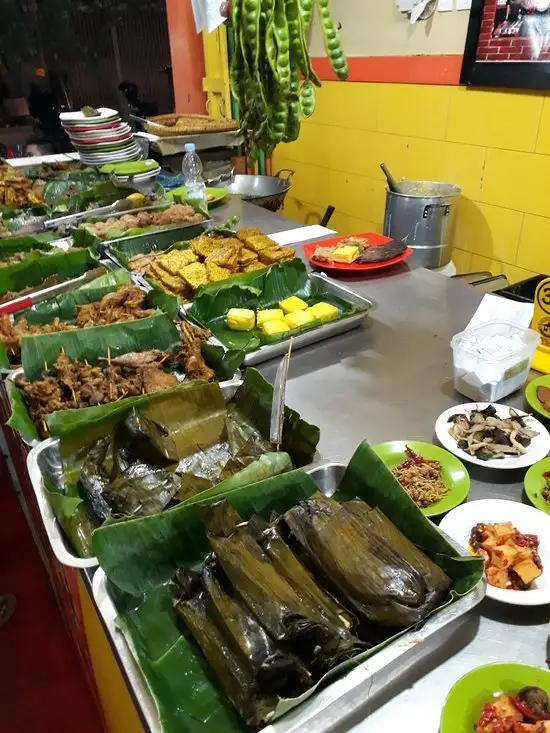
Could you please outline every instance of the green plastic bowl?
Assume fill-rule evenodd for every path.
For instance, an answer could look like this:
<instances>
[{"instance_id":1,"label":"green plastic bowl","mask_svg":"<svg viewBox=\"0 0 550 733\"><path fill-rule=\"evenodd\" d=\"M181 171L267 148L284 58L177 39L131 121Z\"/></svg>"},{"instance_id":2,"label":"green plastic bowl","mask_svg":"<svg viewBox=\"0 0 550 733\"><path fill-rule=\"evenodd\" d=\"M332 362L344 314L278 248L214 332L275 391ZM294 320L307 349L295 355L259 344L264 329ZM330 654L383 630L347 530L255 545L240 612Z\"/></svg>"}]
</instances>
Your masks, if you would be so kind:
<instances>
[{"instance_id":1,"label":"green plastic bowl","mask_svg":"<svg viewBox=\"0 0 550 733\"><path fill-rule=\"evenodd\" d=\"M550 696L550 671L532 666L513 663L497 663L478 667L464 676L453 686L448 695L443 708L440 723L440 733L472 733L475 725L478 721L484 705L492 700L497 694L515 694L522 688L526 686L537 686L545 690Z\"/></svg>"},{"instance_id":2,"label":"green plastic bowl","mask_svg":"<svg viewBox=\"0 0 550 733\"><path fill-rule=\"evenodd\" d=\"M372 446L373 450L382 460L387 467L391 470L404 461L407 457L405 450L407 446L424 458L438 460L442 467L442 481L449 489L449 493L441 500L421 510L425 516L438 516L451 510L463 502L468 495L470 487L470 478L467 470L459 459L443 448L432 444L413 440L408 441L391 441Z\"/></svg>"}]
</instances>

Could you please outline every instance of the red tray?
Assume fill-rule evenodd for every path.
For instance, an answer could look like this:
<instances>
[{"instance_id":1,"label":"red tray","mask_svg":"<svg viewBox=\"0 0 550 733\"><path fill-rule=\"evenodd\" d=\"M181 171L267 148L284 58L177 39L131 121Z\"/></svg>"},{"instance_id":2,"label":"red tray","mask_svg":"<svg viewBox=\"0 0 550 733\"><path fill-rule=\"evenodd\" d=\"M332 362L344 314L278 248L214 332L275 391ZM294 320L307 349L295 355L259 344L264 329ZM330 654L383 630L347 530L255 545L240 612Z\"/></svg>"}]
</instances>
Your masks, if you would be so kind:
<instances>
[{"instance_id":1,"label":"red tray","mask_svg":"<svg viewBox=\"0 0 550 733\"><path fill-rule=\"evenodd\" d=\"M319 241L312 243L304 244L303 249L304 253L311 265L319 269L349 272L367 272L387 268L400 263L404 261L413 254L413 250L409 247L401 254L391 259L380 262L360 264L353 263L349 264L341 263L328 263L319 261L313 258L313 254L318 246L335 248L345 239L351 236L357 236L367 239L372 246L382 245L392 241L391 238L377 233L368 232L351 235L341 235L332 239Z\"/></svg>"}]
</instances>

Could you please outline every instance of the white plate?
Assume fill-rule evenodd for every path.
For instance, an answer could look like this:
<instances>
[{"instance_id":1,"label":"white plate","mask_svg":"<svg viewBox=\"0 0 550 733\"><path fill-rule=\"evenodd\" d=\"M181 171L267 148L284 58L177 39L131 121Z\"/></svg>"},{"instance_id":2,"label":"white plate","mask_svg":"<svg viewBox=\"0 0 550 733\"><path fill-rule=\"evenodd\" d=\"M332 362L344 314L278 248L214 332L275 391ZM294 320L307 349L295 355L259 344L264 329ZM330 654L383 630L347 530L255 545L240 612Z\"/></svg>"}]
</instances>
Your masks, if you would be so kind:
<instances>
[{"instance_id":1,"label":"white plate","mask_svg":"<svg viewBox=\"0 0 550 733\"><path fill-rule=\"evenodd\" d=\"M532 507L513 501L489 499L469 502L452 510L444 517L439 526L441 530L467 549L472 528L480 522L489 523L510 522L520 533L537 535L540 541L539 552L543 567L543 573L533 584L532 589L525 591L508 590L487 585L487 596L507 604L527 606L536 606L550 603L550 515Z\"/></svg>"},{"instance_id":2,"label":"white plate","mask_svg":"<svg viewBox=\"0 0 550 733\"><path fill-rule=\"evenodd\" d=\"M546 457L550 451L550 435L545 427L540 422L523 411L514 408L516 413L522 416L527 416L526 424L538 433L532 440L525 454L521 456L513 456L507 455L503 458L486 461L481 460L458 448L457 441L448 433L451 425L448 421L451 416L461 413L466 414L475 409L483 410L491 404L496 408L498 417L505 418L510 417L510 410L508 406L491 403L478 402L480 403L467 403L449 408L438 417L435 426L435 433L441 445L462 460L478 465L490 468L507 469L514 469L528 467L536 463Z\"/></svg>"},{"instance_id":3,"label":"white plate","mask_svg":"<svg viewBox=\"0 0 550 733\"><path fill-rule=\"evenodd\" d=\"M59 116L60 120L65 123L78 123L86 125L92 125L109 121L113 118L119 117L119 113L113 109L100 107L96 110L99 112L99 116L89 117L85 116L82 111L61 112Z\"/></svg>"},{"instance_id":4,"label":"white plate","mask_svg":"<svg viewBox=\"0 0 550 733\"><path fill-rule=\"evenodd\" d=\"M81 160L85 162L91 162L105 164L103 163L124 162L135 159L139 155L140 151L139 149L131 149L127 151L125 150L118 153L90 155L81 152Z\"/></svg>"}]
</instances>

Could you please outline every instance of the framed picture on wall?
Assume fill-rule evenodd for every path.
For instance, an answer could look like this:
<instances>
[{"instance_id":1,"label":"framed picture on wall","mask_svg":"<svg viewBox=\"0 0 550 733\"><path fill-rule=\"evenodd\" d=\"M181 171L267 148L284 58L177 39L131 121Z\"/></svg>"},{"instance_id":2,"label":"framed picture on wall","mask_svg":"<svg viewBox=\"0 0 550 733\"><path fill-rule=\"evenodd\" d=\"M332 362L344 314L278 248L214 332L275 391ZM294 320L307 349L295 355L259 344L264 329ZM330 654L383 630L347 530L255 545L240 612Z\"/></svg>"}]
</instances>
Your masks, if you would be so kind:
<instances>
[{"instance_id":1,"label":"framed picture on wall","mask_svg":"<svg viewBox=\"0 0 550 733\"><path fill-rule=\"evenodd\" d=\"M489 87L493 86L519 88L550 88L550 0L473 0L470 17L460 82L464 84Z\"/></svg>"}]
</instances>

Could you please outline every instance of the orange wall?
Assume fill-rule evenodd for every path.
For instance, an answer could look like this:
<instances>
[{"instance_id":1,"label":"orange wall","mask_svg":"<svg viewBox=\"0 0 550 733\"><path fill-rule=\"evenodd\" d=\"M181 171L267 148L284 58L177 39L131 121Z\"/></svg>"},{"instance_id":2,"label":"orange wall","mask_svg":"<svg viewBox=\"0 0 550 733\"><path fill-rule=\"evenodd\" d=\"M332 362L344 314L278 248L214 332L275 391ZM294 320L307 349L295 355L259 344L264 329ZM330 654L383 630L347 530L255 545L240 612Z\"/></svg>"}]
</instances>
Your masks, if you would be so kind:
<instances>
[{"instance_id":1,"label":"orange wall","mask_svg":"<svg viewBox=\"0 0 550 733\"><path fill-rule=\"evenodd\" d=\"M202 81L205 74L205 70L202 37L196 32L190 0L166 0L175 97L176 111L180 113L195 113L204 114L206 110L206 96L202 89Z\"/></svg>"}]
</instances>

